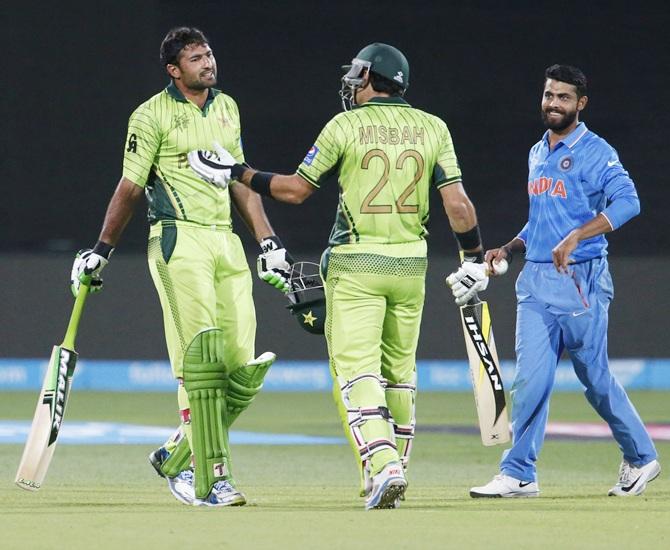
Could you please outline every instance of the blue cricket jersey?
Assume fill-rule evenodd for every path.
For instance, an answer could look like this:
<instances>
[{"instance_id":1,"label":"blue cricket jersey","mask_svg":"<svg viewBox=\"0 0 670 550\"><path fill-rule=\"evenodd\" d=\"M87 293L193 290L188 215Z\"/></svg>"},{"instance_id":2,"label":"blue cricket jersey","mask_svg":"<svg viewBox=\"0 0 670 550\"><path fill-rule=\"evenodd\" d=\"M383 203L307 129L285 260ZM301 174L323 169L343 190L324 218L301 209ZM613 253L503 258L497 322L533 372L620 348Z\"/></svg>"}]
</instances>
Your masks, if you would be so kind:
<instances>
[{"instance_id":1,"label":"blue cricket jersey","mask_svg":"<svg viewBox=\"0 0 670 550\"><path fill-rule=\"evenodd\" d=\"M529 214L528 221L517 237L526 243L526 260L534 262L552 262L552 249L570 232L601 213L605 215L614 230L639 213L639 199L633 182L619 160L617 153L605 140L587 129L586 125L582 122L550 151L547 130L541 140L532 147L529 154ZM607 255L607 240L603 234L580 242L570 256L576 263Z\"/></svg>"}]
</instances>

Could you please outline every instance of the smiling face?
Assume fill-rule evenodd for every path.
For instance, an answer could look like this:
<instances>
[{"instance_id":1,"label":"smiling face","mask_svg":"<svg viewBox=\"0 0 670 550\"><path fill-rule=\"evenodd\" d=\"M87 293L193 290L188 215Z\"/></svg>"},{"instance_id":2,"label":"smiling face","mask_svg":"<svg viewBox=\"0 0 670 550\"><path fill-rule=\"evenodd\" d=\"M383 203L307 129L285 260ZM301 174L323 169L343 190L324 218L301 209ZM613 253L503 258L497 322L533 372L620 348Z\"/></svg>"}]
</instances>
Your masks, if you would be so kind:
<instances>
[{"instance_id":1,"label":"smiling face","mask_svg":"<svg viewBox=\"0 0 670 550\"><path fill-rule=\"evenodd\" d=\"M184 46L179 55L176 64L168 64L167 69L170 76L184 88L193 92L209 89L216 85L217 81L217 70L216 61L212 51L208 44L192 44Z\"/></svg>"},{"instance_id":2,"label":"smiling face","mask_svg":"<svg viewBox=\"0 0 670 550\"><path fill-rule=\"evenodd\" d=\"M588 100L587 96L578 97L576 86L568 83L548 78L546 80L541 105L541 109L542 119L546 127L551 130L558 133L566 133L570 131L577 125L579 112L583 110Z\"/></svg>"}]
</instances>

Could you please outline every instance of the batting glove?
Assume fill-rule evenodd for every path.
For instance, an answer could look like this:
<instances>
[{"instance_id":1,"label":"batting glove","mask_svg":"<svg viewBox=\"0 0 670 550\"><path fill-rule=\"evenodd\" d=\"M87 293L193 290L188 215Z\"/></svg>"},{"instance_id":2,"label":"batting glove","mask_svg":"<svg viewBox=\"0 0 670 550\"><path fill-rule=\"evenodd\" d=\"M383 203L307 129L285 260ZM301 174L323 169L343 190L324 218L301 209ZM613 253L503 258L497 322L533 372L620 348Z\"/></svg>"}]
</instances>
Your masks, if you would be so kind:
<instances>
[{"instance_id":1,"label":"batting glove","mask_svg":"<svg viewBox=\"0 0 670 550\"><path fill-rule=\"evenodd\" d=\"M262 251L257 260L257 271L259 278L285 293L289 292L290 288L289 281L291 269L294 260L284 247L278 237L274 236L270 236L262 240L260 244Z\"/></svg>"},{"instance_id":2,"label":"batting glove","mask_svg":"<svg viewBox=\"0 0 670 550\"><path fill-rule=\"evenodd\" d=\"M488 285L489 278L486 264L482 263L476 263L469 261L464 261L461 266L456 272L452 273L446 278L446 282L451 289L457 305L461 306L466 304L480 292L485 290Z\"/></svg>"},{"instance_id":3,"label":"batting glove","mask_svg":"<svg viewBox=\"0 0 670 550\"><path fill-rule=\"evenodd\" d=\"M103 281L99 274L108 263L108 259L103 256L96 253L91 249L83 249L78 252L76 256L72 267L70 279L70 287L73 294L76 297L79 291L81 281L90 277L89 292L98 292L102 290L103 286Z\"/></svg>"},{"instance_id":4,"label":"batting glove","mask_svg":"<svg viewBox=\"0 0 670 550\"><path fill-rule=\"evenodd\" d=\"M228 151L216 142L213 142L216 153L203 150L196 150L189 152L187 156L191 169L202 179L222 189L227 187L231 178L231 169L237 162Z\"/></svg>"}]
</instances>

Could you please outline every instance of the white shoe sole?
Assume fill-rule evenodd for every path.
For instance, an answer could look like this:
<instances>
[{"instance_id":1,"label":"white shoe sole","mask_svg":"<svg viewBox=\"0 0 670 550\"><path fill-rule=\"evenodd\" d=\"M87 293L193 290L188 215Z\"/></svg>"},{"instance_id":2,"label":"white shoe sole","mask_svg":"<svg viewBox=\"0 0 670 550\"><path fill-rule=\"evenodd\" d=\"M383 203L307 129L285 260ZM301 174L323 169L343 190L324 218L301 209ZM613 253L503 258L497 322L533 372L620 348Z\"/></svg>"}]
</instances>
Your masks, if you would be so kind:
<instances>
[{"instance_id":1,"label":"white shoe sole","mask_svg":"<svg viewBox=\"0 0 670 550\"><path fill-rule=\"evenodd\" d=\"M195 506L218 507L237 506L242 506L246 504L246 498L241 494L239 494L234 497L232 497L224 502L212 503L203 500L195 499L192 504Z\"/></svg>"},{"instance_id":2,"label":"white shoe sole","mask_svg":"<svg viewBox=\"0 0 670 550\"><path fill-rule=\"evenodd\" d=\"M646 489L648 483L656 479L660 475L661 469L660 464L656 462L655 467L646 475L642 474L636 481L627 488L615 486L608 491L608 496L617 496L621 497L638 496L642 494Z\"/></svg>"},{"instance_id":3,"label":"white shoe sole","mask_svg":"<svg viewBox=\"0 0 670 550\"><path fill-rule=\"evenodd\" d=\"M471 489L469 495L473 498L532 498L539 497L539 491L530 492L526 492L498 494L493 494L477 492Z\"/></svg>"}]
</instances>

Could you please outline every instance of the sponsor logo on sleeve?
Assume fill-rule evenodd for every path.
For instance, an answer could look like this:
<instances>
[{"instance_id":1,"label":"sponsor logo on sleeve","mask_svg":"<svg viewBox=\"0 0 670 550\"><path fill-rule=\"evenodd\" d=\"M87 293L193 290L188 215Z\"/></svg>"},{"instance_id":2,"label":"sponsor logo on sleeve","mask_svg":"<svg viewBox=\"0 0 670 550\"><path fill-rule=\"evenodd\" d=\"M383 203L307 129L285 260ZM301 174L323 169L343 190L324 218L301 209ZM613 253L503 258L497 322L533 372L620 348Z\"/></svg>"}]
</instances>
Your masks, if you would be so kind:
<instances>
[{"instance_id":1,"label":"sponsor logo on sleeve","mask_svg":"<svg viewBox=\"0 0 670 550\"><path fill-rule=\"evenodd\" d=\"M315 145L313 145L309 150L306 155L303 161L303 163L309 166L311 166L315 158L319 152L319 148Z\"/></svg>"}]
</instances>

